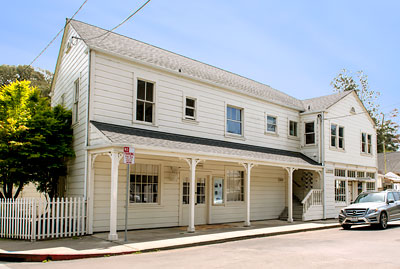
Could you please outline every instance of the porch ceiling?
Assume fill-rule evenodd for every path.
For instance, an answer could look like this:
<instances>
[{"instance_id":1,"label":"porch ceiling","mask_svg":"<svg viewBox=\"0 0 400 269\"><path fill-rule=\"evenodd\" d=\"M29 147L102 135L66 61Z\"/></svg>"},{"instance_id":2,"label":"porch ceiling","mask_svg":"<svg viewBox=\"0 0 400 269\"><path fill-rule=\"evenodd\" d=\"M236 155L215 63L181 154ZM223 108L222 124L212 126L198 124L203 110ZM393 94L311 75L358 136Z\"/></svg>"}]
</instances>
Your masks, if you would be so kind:
<instances>
[{"instance_id":1,"label":"porch ceiling","mask_svg":"<svg viewBox=\"0 0 400 269\"><path fill-rule=\"evenodd\" d=\"M226 160L238 160L245 161L250 160L262 163L280 166L290 166L317 169L322 168L318 163L299 152L288 151L264 147L204 138L176 134L123 126L113 124L91 121L92 126L96 128L108 138L112 145L134 145L137 153L145 153L141 150L155 151L158 150L163 152L174 153L183 155L190 155L194 157L200 156L220 157Z\"/></svg>"}]
</instances>

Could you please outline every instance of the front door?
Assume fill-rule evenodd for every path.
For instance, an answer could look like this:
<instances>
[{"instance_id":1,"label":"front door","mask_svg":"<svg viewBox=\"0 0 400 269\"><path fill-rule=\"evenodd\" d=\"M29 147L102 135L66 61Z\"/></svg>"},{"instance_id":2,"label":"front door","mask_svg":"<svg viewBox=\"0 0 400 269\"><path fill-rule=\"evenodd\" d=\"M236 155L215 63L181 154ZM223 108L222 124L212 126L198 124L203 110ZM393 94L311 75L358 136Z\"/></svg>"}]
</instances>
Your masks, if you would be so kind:
<instances>
[{"instance_id":1,"label":"front door","mask_svg":"<svg viewBox=\"0 0 400 269\"><path fill-rule=\"evenodd\" d=\"M208 208L208 187L209 175L199 173L201 174L196 174L195 187L195 225L207 224ZM181 174L181 182L180 186L181 192L180 191L181 197L180 202L181 204L180 225L184 226L188 225L189 221L190 207L190 177L189 173L185 172Z\"/></svg>"}]
</instances>

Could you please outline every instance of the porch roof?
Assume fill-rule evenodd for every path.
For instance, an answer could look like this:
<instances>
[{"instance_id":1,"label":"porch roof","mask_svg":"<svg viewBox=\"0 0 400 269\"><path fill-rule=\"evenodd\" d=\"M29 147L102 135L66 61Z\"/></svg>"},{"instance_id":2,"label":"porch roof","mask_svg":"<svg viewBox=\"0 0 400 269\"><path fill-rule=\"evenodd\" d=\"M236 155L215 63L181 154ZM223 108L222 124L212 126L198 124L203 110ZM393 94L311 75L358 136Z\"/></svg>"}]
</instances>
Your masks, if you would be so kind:
<instances>
[{"instance_id":1,"label":"porch roof","mask_svg":"<svg viewBox=\"0 0 400 269\"><path fill-rule=\"evenodd\" d=\"M274 164L278 166L283 166L292 165L296 167L306 167L321 168L320 164L311 159L299 152L290 151L284 150L225 141L163 132L124 126L94 121L91 121L92 126L98 129L109 141L113 145L123 145L134 144L136 149L141 148L150 150L158 149L167 152L172 152L190 154L196 156L200 155L205 156L216 156L230 159L240 159L244 161L250 160Z\"/></svg>"}]
</instances>

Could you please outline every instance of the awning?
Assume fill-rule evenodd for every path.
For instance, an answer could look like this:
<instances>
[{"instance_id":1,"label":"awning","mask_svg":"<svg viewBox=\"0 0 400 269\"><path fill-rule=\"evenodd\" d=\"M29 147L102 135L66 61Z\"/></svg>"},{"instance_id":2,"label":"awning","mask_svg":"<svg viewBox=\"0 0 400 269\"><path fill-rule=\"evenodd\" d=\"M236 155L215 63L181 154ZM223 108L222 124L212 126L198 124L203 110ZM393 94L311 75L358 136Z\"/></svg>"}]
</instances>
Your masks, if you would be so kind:
<instances>
[{"instance_id":1,"label":"awning","mask_svg":"<svg viewBox=\"0 0 400 269\"><path fill-rule=\"evenodd\" d=\"M177 134L111 124L93 121L91 121L92 126L99 130L109 141L110 145L122 145L127 144L134 145L137 153L148 151L162 151L168 156L178 155L195 156L202 156L206 159L213 159L224 158L225 161L238 160L244 161L249 160L261 163L259 164L282 166L290 166L307 169L320 170L322 167L318 163L299 152L296 152L283 150L231 142Z\"/></svg>"}]
</instances>

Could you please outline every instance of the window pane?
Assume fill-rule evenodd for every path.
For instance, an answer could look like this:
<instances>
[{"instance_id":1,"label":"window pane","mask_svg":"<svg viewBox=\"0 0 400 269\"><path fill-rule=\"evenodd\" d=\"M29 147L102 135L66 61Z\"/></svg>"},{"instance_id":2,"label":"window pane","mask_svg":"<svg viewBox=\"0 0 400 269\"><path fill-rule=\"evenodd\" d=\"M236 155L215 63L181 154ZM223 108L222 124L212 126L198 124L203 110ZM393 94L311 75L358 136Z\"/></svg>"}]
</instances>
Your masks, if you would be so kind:
<instances>
[{"instance_id":1,"label":"window pane","mask_svg":"<svg viewBox=\"0 0 400 269\"><path fill-rule=\"evenodd\" d=\"M141 80L138 80L137 98L137 99L144 100L145 100L145 82Z\"/></svg>"},{"instance_id":2,"label":"window pane","mask_svg":"<svg viewBox=\"0 0 400 269\"><path fill-rule=\"evenodd\" d=\"M186 116L193 117L194 117L194 109L190 108L186 108L185 112Z\"/></svg>"},{"instance_id":3,"label":"window pane","mask_svg":"<svg viewBox=\"0 0 400 269\"><path fill-rule=\"evenodd\" d=\"M364 133L362 133L362 142L365 143L366 141L366 134Z\"/></svg>"},{"instance_id":4,"label":"window pane","mask_svg":"<svg viewBox=\"0 0 400 269\"><path fill-rule=\"evenodd\" d=\"M145 103L145 121L148 122L152 122L153 116L153 104L147 103Z\"/></svg>"},{"instance_id":5,"label":"window pane","mask_svg":"<svg viewBox=\"0 0 400 269\"><path fill-rule=\"evenodd\" d=\"M335 125L331 125L331 135L336 136L336 134L337 126Z\"/></svg>"},{"instance_id":6,"label":"window pane","mask_svg":"<svg viewBox=\"0 0 400 269\"><path fill-rule=\"evenodd\" d=\"M339 146L338 144L339 148L344 148L343 142L343 138L339 138Z\"/></svg>"},{"instance_id":7,"label":"window pane","mask_svg":"<svg viewBox=\"0 0 400 269\"><path fill-rule=\"evenodd\" d=\"M143 121L144 121L144 102L140 101L137 101L136 116L136 120Z\"/></svg>"},{"instance_id":8,"label":"window pane","mask_svg":"<svg viewBox=\"0 0 400 269\"><path fill-rule=\"evenodd\" d=\"M270 132L276 132L276 126L274 125L267 124L267 131Z\"/></svg>"},{"instance_id":9,"label":"window pane","mask_svg":"<svg viewBox=\"0 0 400 269\"><path fill-rule=\"evenodd\" d=\"M147 82L146 85L146 100L150 102L153 102L153 90L154 86L153 83Z\"/></svg>"},{"instance_id":10,"label":"window pane","mask_svg":"<svg viewBox=\"0 0 400 269\"><path fill-rule=\"evenodd\" d=\"M269 124L276 125L276 118L271 116L267 116L267 123Z\"/></svg>"},{"instance_id":11,"label":"window pane","mask_svg":"<svg viewBox=\"0 0 400 269\"><path fill-rule=\"evenodd\" d=\"M344 137L344 127L339 127L339 137Z\"/></svg>"},{"instance_id":12,"label":"window pane","mask_svg":"<svg viewBox=\"0 0 400 269\"><path fill-rule=\"evenodd\" d=\"M227 119L232 119L233 108L232 108L228 106L227 109Z\"/></svg>"},{"instance_id":13,"label":"window pane","mask_svg":"<svg viewBox=\"0 0 400 269\"><path fill-rule=\"evenodd\" d=\"M241 110L239 109L235 109L236 113L236 119L237 121L241 121Z\"/></svg>"},{"instance_id":14,"label":"window pane","mask_svg":"<svg viewBox=\"0 0 400 269\"><path fill-rule=\"evenodd\" d=\"M236 134L240 134L242 133L241 130L241 124L240 122L236 122L228 120L227 123L227 132Z\"/></svg>"},{"instance_id":15,"label":"window pane","mask_svg":"<svg viewBox=\"0 0 400 269\"><path fill-rule=\"evenodd\" d=\"M331 146L334 147L336 146L336 137L335 136L331 136Z\"/></svg>"},{"instance_id":16,"label":"window pane","mask_svg":"<svg viewBox=\"0 0 400 269\"><path fill-rule=\"evenodd\" d=\"M312 122L308 123L306 123L305 126L305 132L308 133L314 132L314 123Z\"/></svg>"},{"instance_id":17,"label":"window pane","mask_svg":"<svg viewBox=\"0 0 400 269\"><path fill-rule=\"evenodd\" d=\"M311 134L306 134L306 144L314 144L315 142L315 137L313 133Z\"/></svg>"},{"instance_id":18,"label":"window pane","mask_svg":"<svg viewBox=\"0 0 400 269\"><path fill-rule=\"evenodd\" d=\"M186 106L194 108L195 106L195 100L190 98L186 98Z\"/></svg>"},{"instance_id":19,"label":"window pane","mask_svg":"<svg viewBox=\"0 0 400 269\"><path fill-rule=\"evenodd\" d=\"M292 136L297 136L297 122L291 121L290 122L289 127L290 129L289 134Z\"/></svg>"}]
</instances>

